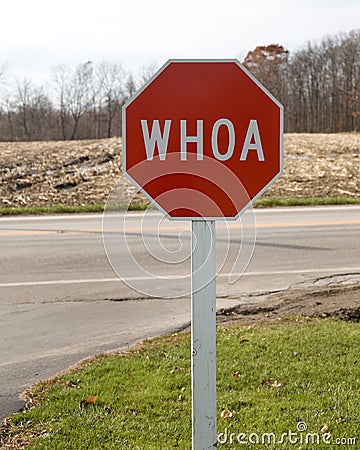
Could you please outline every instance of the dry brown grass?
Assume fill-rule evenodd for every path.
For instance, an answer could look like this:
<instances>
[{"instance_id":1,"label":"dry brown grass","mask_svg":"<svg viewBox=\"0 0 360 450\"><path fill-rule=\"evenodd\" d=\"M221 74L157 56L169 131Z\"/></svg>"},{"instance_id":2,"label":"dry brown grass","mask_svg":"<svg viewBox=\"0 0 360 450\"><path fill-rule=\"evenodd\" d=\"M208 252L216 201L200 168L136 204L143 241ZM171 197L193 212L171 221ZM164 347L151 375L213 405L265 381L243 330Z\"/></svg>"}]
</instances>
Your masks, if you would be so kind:
<instances>
[{"instance_id":1,"label":"dry brown grass","mask_svg":"<svg viewBox=\"0 0 360 450\"><path fill-rule=\"evenodd\" d=\"M105 204L110 191L121 176L121 138L97 140L38 142L24 142L0 143L0 207L72 205L82 205ZM284 138L284 175L266 192L265 197L291 198L316 197L336 197L343 196L351 198L360 197L360 132L346 134L286 134ZM129 199L136 190L123 178L121 184L125 200Z\"/></svg>"}]
</instances>

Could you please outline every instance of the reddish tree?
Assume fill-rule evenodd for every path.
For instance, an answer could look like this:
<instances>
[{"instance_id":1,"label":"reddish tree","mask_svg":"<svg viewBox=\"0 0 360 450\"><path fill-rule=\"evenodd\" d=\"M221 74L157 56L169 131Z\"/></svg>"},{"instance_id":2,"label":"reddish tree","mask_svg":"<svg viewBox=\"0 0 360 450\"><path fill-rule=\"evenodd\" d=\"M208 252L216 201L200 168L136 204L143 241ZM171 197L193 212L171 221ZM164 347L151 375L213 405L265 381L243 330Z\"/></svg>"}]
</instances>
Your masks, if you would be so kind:
<instances>
[{"instance_id":1,"label":"reddish tree","mask_svg":"<svg viewBox=\"0 0 360 450\"><path fill-rule=\"evenodd\" d=\"M285 49L282 45L275 44L264 46L258 46L252 51L248 52L242 64L280 101L284 101L286 84L286 73L289 56L289 51Z\"/></svg>"}]
</instances>

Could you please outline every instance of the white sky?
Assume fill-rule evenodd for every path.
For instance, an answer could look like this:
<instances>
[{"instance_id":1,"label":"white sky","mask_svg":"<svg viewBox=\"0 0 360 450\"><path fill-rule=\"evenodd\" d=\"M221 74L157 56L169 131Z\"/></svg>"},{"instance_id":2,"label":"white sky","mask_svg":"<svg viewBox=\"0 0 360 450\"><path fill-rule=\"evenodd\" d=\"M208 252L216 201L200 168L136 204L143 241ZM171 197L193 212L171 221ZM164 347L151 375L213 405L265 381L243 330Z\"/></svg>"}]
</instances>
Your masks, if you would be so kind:
<instances>
[{"instance_id":1,"label":"white sky","mask_svg":"<svg viewBox=\"0 0 360 450\"><path fill-rule=\"evenodd\" d=\"M278 43L292 51L303 46L309 40L318 40L325 36L360 28L360 0L179 0L175 2L167 0L4 0L1 5L0 48L0 65L7 63L11 74L27 78L39 84L51 77L51 68L62 63L72 66L89 61L97 63L103 60L120 63L135 74L143 66L154 64L159 67L170 58L242 58L258 45Z\"/></svg>"}]
</instances>

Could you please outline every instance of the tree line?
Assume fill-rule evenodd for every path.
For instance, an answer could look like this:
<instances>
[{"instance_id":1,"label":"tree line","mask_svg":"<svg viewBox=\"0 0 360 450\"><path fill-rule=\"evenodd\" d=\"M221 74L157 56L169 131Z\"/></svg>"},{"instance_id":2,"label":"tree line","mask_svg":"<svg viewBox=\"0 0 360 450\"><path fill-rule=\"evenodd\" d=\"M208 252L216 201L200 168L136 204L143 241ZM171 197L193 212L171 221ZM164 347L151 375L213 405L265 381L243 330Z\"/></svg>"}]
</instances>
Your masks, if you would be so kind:
<instances>
[{"instance_id":1,"label":"tree line","mask_svg":"<svg viewBox=\"0 0 360 450\"><path fill-rule=\"evenodd\" d=\"M297 51L292 55L281 45L272 45L258 47L246 55L243 63L264 86L285 106L285 132L304 132L308 133L317 132L349 132L358 130L360 123L360 30L355 30L350 32L324 38L319 42L309 42L301 49Z\"/></svg>"},{"instance_id":2,"label":"tree line","mask_svg":"<svg viewBox=\"0 0 360 450\"><path fill-rule=\"evenodd\" d=\"M0 141L28 140L91 139L121 136L121 109L124 103L151 77L155 70L154 66L147 66L137 77L125 70L122 64L105 62L95 65L89 61L72 68L62 64L52 69L52 77L47 86L36 86L28 79L17 80L11 84L7 79L7 70L5 66L0 67ZM301 49L291 54L282 46L278 44L257 47L248 53L242 62L247 69L285 106L285 132L346 132L358 130L360 119L360 30L355 30L350 32L324 38L319 42L309 42Z\"/></svg>"},{"instance_id":3,"label":"tree line","mask_svg":"<svg viewBox=\"0 0 360 450\"><path fill-rule=\"evenodd\" d=\"M30 80L26 79L17 80L9 86L6 80L6 66L0 70L0 132L0 140L4 141L27 140L56 140L89 139L112 137L121 135L121 107L151 75L154 71L152 67L145 68L136 80L131 73L125 70L121 64L104 62L96 65L89 61L72 68L66 65L60 65L53 68L51 81L47 88L35 86Z\"/></svg>"}]
</instances>

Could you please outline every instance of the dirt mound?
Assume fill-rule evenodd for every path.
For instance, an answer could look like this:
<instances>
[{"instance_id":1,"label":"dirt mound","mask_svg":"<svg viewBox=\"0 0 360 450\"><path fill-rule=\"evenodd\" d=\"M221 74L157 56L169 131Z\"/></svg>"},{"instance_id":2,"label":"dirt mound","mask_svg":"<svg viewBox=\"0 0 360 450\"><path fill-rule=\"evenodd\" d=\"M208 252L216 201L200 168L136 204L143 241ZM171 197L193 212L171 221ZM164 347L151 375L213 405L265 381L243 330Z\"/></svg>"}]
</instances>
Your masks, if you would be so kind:
<instances>
[{"instance_id":1,"label":"dirt mound","mask_svg":"<svg viewBox=\"0 0 360 450\"><path fill-rule=\"evenodd\" d=\"M109 194L116 182L119 182L126 202L137 192L128 181L121 177L121 138L112 138L99 140L69 141L22 142L0 143L0 207L13 206L32 206L105 204ZM337 196L358 197L360 193L360 132L349 134L286 134L284 140L284 174L264 195L283 198L296 197L318 197ZM144 197L137 195L136 202L145 201Z\"/></svg>"},{"instance_id":2,"label":"dirt mound","mask_svg":"<svg viewBox=\"0 0 360 450\"><path fill-rule=\"evenodd\" d=\"M313 317L335 317L354 322L360 322L360 273L354 273L317 278L316 280L308 280L303 283L297 283L284 291L256 294L242 299L241 305L226 311L221 311L218 317L218 321L223 324L230 322L251 323L262 321L274 320L290 316Z\"/></svg>"}]
</instances>

